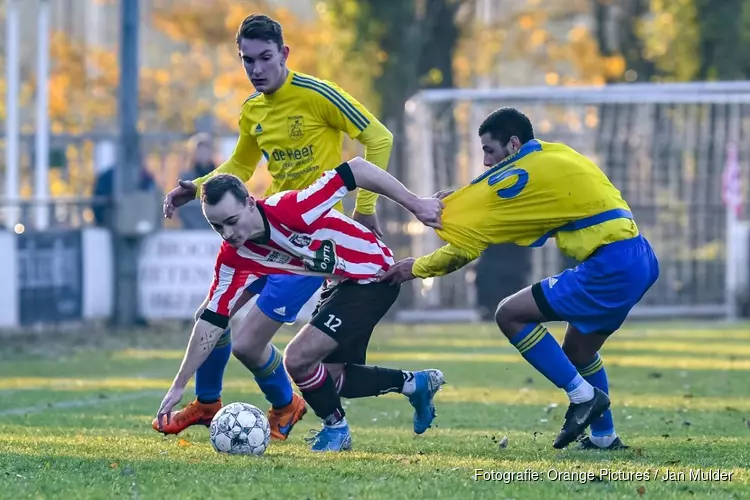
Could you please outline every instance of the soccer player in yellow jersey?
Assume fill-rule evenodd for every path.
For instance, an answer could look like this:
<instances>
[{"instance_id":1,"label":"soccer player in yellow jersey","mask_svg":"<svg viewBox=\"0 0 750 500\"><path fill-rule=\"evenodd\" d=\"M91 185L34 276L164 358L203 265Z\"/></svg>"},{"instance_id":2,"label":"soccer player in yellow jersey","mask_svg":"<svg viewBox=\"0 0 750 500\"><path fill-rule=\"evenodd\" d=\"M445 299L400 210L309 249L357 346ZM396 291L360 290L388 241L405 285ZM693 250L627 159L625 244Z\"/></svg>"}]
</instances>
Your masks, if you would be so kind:
<instances>
[{"instance_id":1,"label":"soccer player in yellow jersey","mask_svg":"<svg viewBox=\"0 0 750 500\"><path fill-rule=\"evenodd\" d=\"M627 204L605 175L592 161L563 144L545 142L535 139L531 121L515 108L504 108L489 114L479 129L487 171L460 190L435 194L445 202L439 236L448 243L428 256L401 260L381 279L399 283L410 279L442 276L458 269L475 259L491 244L510 243L537 248L553 236L561 251L581 262L577 267L545 279L501 301L494 317L504 334L530 364L569 396L570 404L562 429L554 443L554 448L564 448L576 439L591 425L591 434L580 441L583 448L620 449L626 447L615 433L608 394L607 376L598 352L608 336L620 328L630 311L659 277L658 261L649 243L640 233ZM541 323L547 321L566 321L568 325L562 348Z\"/></svg>"},{"instance_id":2,"label":"soccer player in yellow jersey","mask_svg":"<svg viewBox=\"0 0 750 500\"><path fill-rule=\"evenodd\" d=\"M360 103L334 84L288 69L286 63L289 54L279 23L264 15L250 15L240 25L236 39L239 54L246 73L256 91L243 104L239 120L240 137L231 158L209 175L190 181L180 181L179 186L167 195L164 206L165 217L171 217L174 209L196 198L203 183L215 173L234 174L245 182L252 176L261 157L265 157L273 182L266 195L306 187L321 177L324 171L335 169L341 163L343 132L366 146L365 159L381 168L386 169L392 146L392 134ZM254 294L258 294L257 301L242 324L231 336L228 329L196 374L195 390L197 398L185 408L172 414L168 422L160 427L155 419L153 429L175 435L189 426L197 424L207 425L220 408L223 371L232 352L251 372L272 407L268 414L272 439L285 440L294 425L307 412L303 399L294 392L283 365L282 355L270 342L282 324L295 321L300 310L324 282L324 278L287 275L274 275L255 281L241 297L236 297L232 303L234 312ZM382 237L375 210L376 194L359 190L353 219ZM336 208L343 210L340 202Z\"/></svg>"}]
</instances>

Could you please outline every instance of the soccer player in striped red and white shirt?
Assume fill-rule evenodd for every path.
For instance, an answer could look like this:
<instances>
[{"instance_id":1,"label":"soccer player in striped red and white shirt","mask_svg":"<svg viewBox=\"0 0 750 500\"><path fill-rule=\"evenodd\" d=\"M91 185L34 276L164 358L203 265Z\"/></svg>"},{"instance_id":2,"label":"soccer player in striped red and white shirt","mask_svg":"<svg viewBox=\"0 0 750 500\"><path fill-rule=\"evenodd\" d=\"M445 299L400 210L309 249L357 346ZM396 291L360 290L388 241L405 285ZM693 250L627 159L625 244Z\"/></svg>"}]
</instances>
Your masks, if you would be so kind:
<instances>
[{"instance_id":1,"label":"soccer player in striped red and white shirt","mask_svg":"<svg viewBox=\"0 0 750 500\"><path fill-rule=\"evenodd\" d=\"M211 289L209 309L223 315L228 315L242 293L253 281L270 274L291 274L310 275L353 280L359 283L368 283L376 280L394 261L392 251L369 230L332 208L350 191L341 175L335 169L325 173L316 183L304 190L282 192L256 203L256 225L257 236L248 240L236 224L224 224L220 217L225 215L220 205L207 206L207 216L217 210L222 212L212 224L218 231L222 231L225 240L217 260L216 278ZM227 182L234 183L233 179L227 178Z\"/></svg>"},{"instance_id":2,"label":"soccer player in striped red and white shirt","mask_svg":"<svg viewBox=\"0 0 750 500\"><path fill-rule=\"evenodd\" d=\"M420 434L429 428L435 415L433 396L444 382L441 371L432 369L414 373L365 365L367 348L372 331L398 297L399 288L377 280L394 262L392 251L368 229L332 208L350 192L360 188L383 195L402 205L427 226L439 228L442 202L435 198L418 198L387 172L360 158L356 158L326 173L315 183L304 189L279 193L263 200L253 200L239 178L228 174L215 175L203 185L201 199L205 216L225 241L217 258L214 278L205 309L196 323L181 367L157 414L157 422L164 422L180 399L186 384L207 356L226 327L244 292L253 281L272 274L321 275L329 280L311 320L288 345L284 357L286 369L301 391L305 400L324 422L323 428L312 441L312 451L339 451L351 448L351 437L339 396L353 398L400 392L407 396L414 409L414 431ZM241 324L234 332L234 353L241 359L243 347L253 343L244 338Z\"/></svg>"}]
</instances>

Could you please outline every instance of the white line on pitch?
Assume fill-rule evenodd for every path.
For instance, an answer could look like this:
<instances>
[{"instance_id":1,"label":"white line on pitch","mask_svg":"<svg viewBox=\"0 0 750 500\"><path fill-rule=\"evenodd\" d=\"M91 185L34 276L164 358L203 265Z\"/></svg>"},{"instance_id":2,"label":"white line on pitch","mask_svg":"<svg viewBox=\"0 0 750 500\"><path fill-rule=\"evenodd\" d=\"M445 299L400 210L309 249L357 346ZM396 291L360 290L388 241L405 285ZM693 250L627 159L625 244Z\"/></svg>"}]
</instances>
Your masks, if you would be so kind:
<instances>
[{"instance_id":1,"label":"white line on pitch","mask_svg":"<svg viewBox=\"0 0 750 500\"><path fill-rule=\"evenodd\" d=\"M163 395L156 391L139 391L139 392L104 398L97 398L70 400L53 403L22 408L16 408L0 411L0 416L7 416L20 415L45 412L49 410L91 406L98 406L107 404L113 402L119 402L142 398L143 397Z\"/></svg>"}]
</instances>

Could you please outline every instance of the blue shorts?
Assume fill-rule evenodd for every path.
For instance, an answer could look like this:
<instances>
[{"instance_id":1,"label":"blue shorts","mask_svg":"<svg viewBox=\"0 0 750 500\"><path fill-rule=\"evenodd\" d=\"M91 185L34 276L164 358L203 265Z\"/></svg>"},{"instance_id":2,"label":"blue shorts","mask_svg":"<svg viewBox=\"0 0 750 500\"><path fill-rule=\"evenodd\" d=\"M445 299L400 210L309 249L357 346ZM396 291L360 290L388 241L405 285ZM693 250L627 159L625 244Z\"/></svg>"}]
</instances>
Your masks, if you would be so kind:
<instances>
[{"instance_id":1,"label":"blue shorts","mask_svg":"<svg viewBox=\"0 0 750 500\"><path fill-rule=\"evenodd\" d=\"M532 292L540 310L549 321L566 321L584 334L597 333L608 335L619 329L632 309L656 281L659 275L659 262L646 238L640 235L631 239L615 242L599 248L587 259L573 269L568 269L557 275L543 280L532 287Z\"/></svg>"},{"instance_id":2,"label":"blue shorts","mask_svg":"<svg viewBox=\"0 0 750 500\"><path fill-rule=\"evenodd\" d=\"M315 276L286 275L267 275L253 282L246 290L259 295L256 304L265 315L274 320L285 323L295 322L300 311L315 293L323 284L326 279Z\"/></svg>"}]
</instances>

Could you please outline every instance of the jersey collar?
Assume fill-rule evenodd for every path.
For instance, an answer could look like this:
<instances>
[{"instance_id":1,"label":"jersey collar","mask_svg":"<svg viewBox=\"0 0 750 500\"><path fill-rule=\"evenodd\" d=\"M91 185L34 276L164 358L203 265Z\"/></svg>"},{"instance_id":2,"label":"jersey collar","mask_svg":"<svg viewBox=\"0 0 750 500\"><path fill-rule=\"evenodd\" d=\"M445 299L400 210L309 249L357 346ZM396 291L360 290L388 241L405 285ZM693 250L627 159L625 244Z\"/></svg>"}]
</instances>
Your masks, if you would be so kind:
<instances>
[{"instance_id":1,"label":"jersey collar","mask_svg":"<svg viewBox=\"0 0 750 500\"><path fill-rule=\"evenodd\" d=\"M475 184L481 182L489 176L499 172L509 166L513 166L513 163L523 158L529 154L535 152L542 151L542 145L537 139L533 139L522 145L518 152L515 154L506 158L499 163L493 166L472 181L471 184Z\"/></svg>"},{"instance_id":2,"label":"jersey collar","mask_svg":"<svg viewBox=\"0 0 750 500\"><path fill-rule=\"evenodd\" d=\"M264 233L262 237L251 240L249 240L255 243L263 244L267 243L270 239L270 225L267 216L263 207L260 203L256 203L256 207L263 221L264 225Z\"/></svg>"},{"instance_id":3,"label":"jersey collar","mask_svg":"<svg viewBox=\"0 0 750 500\"><path fill-rule=\"evenodd\" d=\"M281 97L286 93L291 85L292 78L295 73L289 68L287 77L281 87L275 92L271 94L264 94L264 98L268 101L272 101Z\"/></svg>"}]
</instances>

